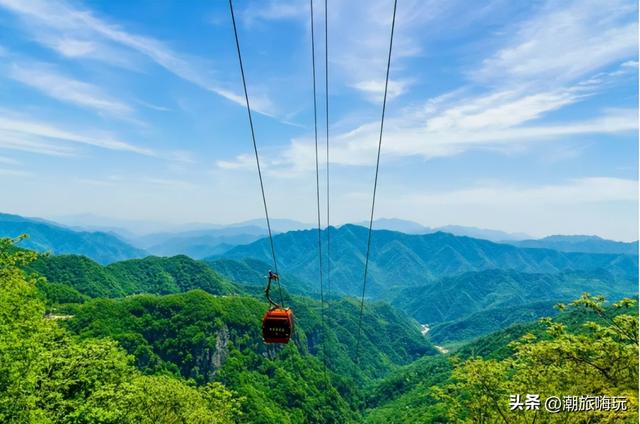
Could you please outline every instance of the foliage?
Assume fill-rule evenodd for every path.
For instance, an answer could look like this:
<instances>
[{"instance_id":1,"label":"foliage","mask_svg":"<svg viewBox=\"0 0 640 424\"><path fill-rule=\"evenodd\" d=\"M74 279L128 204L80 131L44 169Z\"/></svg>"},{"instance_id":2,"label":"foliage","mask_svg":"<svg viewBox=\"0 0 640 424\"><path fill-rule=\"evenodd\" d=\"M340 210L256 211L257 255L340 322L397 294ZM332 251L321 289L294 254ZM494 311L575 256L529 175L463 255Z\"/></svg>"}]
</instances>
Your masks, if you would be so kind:
<instances>
[{"instance_id":1,"label":"foliage","mask_svg":"<svg viewBox=\"0 0 640 424\"><path fill-rule=\"evenodd\" d=\"M89 339L80 341L59 326L57 321L45 318L45 306L35 287L42 280L33 274L25 275L21 268L37 258L34 252L13 249L13 243L17 240L0 239L0 422L13 423L66 423L77 422L100 423L172 423L177 421L199 423L232 423L239 418L239 399L218 383L197 388L169 376L144 376L132 366L130 357L114 342L107 339Z\"/></svg>"},{"instance_id":2,"label":"foliage","mask_svg":"<svg viewBox=\"0 0 640 424\"><path fill-rule=\"evenodd\" d=\"M467 316L461 319L439 323L431 326L428 333L429 339L435 343L442 344L458 343L475 339L481 336L493 333L517 323L527 323L543 317L551 317L556 315L558 311L554 307L557 301L547 301L500 308L485 309Z\"/></svg>"},{"instance_id":3,"label":"foliage","mask_svg":"<svg viewBox=\"0 0 640 424\"><path fill-rule=\"evenodd\" d=\"M57 283L50 283L46 281L39 281L37 284L37 289L44 297L47 304L49 305L68 304L72 303L79 304L89 299L89 297L80 293L79 291L65 284Z\"/></svg>"},{"instance_id":4,"label":"foliage","mask_svg":"<svg viewBox=\"0 0 640 424\"><path fill-rule=\"evenodd\" d=\"M118 299L94 299L74 308L75 318L67 322L68 326L87 340L108 336L117 340L136 358L136 365L146 373L163 373L194 380L197 384L206 384L216 380L245 398L243 412L248 422L346 422L356 419L361 397L356 385L382 375L397 366L409 363L420 355L436 353L419 332L415 324L389 305L371 304L365 310L361 353L358 365L354 354L357 332L358 305L353 299L332 303L330 317L323 333L319 303L308 298L293 296L289 302L296 314L296 329L292 343L283 348L263 344L260 332L260 321L268 304L249 296L216 297L199 290L162 296L141 295ZM323 334L327 337L327 351L325 357L322 341ZM323 358L327 358L328 374L324 373Z\"/></svg>"},{"instance_id":5,"label":"foliage","mask_svg":"<svg viewBox=\"0 0 640 424\"><path fill-rule=\"evenodd\" d=\"M366 421L372 423L494 422L522 423L541 422L634 422L638 408L637 394L638 384L638 346L637 339L638 321L635 301L627 299L605 307L604 298L586 295L568 305L558 305L561 311L555 319L546 318L534 323L519 324L469 343L448 358L439 357L423 358L390 374L368 389ZM523 398L528 394L541 394L542 402L548 396L570 396L591 395L626 396L628 400L628 412L591 413L583 412L552 414L527 411L509 411L509 395L520 394Z\"/></svg>"}]
</instances>

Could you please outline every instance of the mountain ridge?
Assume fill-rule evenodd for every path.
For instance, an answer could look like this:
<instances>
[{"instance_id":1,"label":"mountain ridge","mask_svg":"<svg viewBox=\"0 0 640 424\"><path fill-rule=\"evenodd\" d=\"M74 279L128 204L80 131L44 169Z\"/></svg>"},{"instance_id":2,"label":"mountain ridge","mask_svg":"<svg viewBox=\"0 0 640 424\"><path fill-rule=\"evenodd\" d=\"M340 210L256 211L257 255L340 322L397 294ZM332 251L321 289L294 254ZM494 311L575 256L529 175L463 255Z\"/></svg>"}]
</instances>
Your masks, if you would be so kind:
<instances>
[{"instance_id":1,"label":"mountain ridge","mask_svg":"<svg viewBox=\"0 0 640 424\"><path fill-rule=\"evenodd\" d=\"M21 241L17 246L43 252L52 252L56 254L77 254L89 257L103 264L114 262L121 260L146 256L146 252L131 245L115 235L104 232L94 232L78 231L38 218L27 218L17 215L0 213L0 237L7 237L14 238L25 233L29 237Z\"/></svg>"},{"instance_id":2,"label":"mountain ridge","mask_svg":"<svg viewBox=\"0 0 640 424\"><path fill-rule=\"evenodd\" d=\"M565 271L608 269L612 274L628 277L637 275L638 256L631 255L572 253L546 249L526 248L440 232L421 235L411 235L385 230L373 230L367 295L379 297L391 288L419 286L442 277L496 268L533 273L557 273ZM366 228L350 224L339 228L331 227L332 253L330 278L335 289L346 295L359 295L361 290L367 234ZM274 241L281 268L307 281L316 281L318 273L317 246L317 230L303 230L274 235ZM229 259L256 259L269 263L271 259L270 245L265 238L246 245L237 246L220 256ZM326 230L322 230L322 241L326 240Z\"/></svg>"}]
</instances>

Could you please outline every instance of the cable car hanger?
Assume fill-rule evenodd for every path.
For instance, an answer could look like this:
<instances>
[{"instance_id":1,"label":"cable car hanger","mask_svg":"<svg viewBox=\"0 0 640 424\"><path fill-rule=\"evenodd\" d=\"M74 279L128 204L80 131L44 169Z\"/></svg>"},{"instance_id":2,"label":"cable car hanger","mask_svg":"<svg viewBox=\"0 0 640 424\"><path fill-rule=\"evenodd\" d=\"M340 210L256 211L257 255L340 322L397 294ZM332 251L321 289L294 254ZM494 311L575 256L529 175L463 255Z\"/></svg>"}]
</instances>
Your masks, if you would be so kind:
<instances>
[{"instance_id":1,"label":"cable car hanger","mask_svg":"<svg viewBox=\"0 0 640 424\"><path fill-rule=\"evenodd\" d=\"M270 307L263 317L262 328L263 340L267 343L279 343L284 344L288 343L293 332L294 328L294 316L291 308L285 308L275 302L271 299L270 292L272 281L279 281L279 275L269 270L267 286L264 291L267 299L269 301Z\"/></svg>"}]
</instances>

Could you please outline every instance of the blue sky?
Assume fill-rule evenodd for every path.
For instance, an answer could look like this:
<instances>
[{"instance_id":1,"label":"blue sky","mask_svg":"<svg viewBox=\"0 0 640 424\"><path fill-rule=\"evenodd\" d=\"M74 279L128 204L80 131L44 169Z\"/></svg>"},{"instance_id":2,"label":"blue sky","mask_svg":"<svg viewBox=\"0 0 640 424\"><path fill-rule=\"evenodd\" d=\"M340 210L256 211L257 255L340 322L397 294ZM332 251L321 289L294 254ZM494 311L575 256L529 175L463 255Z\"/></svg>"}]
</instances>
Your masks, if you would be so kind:
<instances>
[{"instance_id":1,"label":"blue sky","mask_svg":"<svg viewBox=\"0 0 640 424\"><path fill-rule=\"evenodd\" d=\"M638 239L638 78L637 9L636 1L492 2L399 0L376 216L410 219L432 227L454 223L533 234L595 234L621 240ZM0 207L1 211L52 218L83 213L173 223L201 222L230 223L263 216L227 1L75 2L0 0ZM235 1L240 36L271 215L315 222L315 189L309 3L305 1ZM369 210L392 5L392 0L346 1L329 0L329 89L333 224L365 221ZM320 124L324 122L322 2L316 3Z\"/></svg>"}]
</instances>

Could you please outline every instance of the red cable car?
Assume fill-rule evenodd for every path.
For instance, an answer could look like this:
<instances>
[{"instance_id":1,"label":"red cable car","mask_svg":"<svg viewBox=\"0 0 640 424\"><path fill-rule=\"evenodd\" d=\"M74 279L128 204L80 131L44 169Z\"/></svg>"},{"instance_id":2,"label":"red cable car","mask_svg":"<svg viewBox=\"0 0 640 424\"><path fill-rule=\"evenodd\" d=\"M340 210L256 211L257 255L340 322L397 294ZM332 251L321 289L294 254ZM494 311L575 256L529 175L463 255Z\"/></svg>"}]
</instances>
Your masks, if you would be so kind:
<instances>
[{"instance_id":1,"label":"red cable car","mask_svg":"<svg viewBox=\"0 0 640 424\"><path fill-rule=\"evenodd\" d=\"M271 306L269 310L264 315L262 323L262 329L263 339L265 343L274 343L285 344L289 342L294 329L294 318L293 311L289 308L285 308L272 301L269 294L272 280L279 280L278 274L269 271L268 282L267 286L265 290L265 294Z\"/></svg>"},{"instance_id":2,"label":"red cable car","mask_svg":"<svg viewBox=\"0 0 640 424\"><path fill-rule=\"evenodd\" d=\"M289 308L283 308L278 306L274 306L265 313L262 324L262 332L265 343L279 343L284 344L288 343L293 332L294 326L294 318L293 311Z\"/></svg>"}]
</instances>

